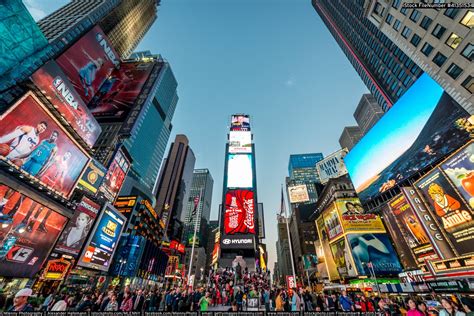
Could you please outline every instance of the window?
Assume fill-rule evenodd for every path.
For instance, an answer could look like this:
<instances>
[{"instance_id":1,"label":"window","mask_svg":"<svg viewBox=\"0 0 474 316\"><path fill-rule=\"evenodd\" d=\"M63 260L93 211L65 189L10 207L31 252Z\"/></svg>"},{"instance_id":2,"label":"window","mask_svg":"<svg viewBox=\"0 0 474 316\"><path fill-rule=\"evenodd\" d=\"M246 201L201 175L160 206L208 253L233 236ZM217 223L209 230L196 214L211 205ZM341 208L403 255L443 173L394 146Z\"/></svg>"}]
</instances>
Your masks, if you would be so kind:
<instances>
[{"instance_id":1,"label":"window","mask_svg":"<svg viewBox=\"0 0 474 316\"><path fill-rule=\"evenodd\" d=\"M410 42L413 46L417 47L421 41L421 37L416 34L414 34Z\"/></svg>"},{"instance_id":2,"label":"window","mask_svg":"<svg viewBox=\"0 0 474 316\"><path fill-rule=\"evenodd\" d=\"M459 45L461 42L463 38L460 37L454 33L451 33L451 34L448 38L446 42L447 45L454 49L456 49Z\"/></svg>"},{"instance_id":3,"label":"window","mask_svg":"<svg viewBox=\"0 0 474 316\"><path fill-rule=\"evenodd\" d=\"M433 50L433 46L432 46L427 42L426 42L421 49L421 51L425 56L429 56Z\"/></svg>"},{"instance_id":4,"label":"window","mask_svg":"<svg viewBox=\"0 0 474 316\"><path fill-rule=\"evenodd\" d=\"M468 11L464 16L460 22L462 24L470 28L472 28L474 25L474 11Z\"/></svg>"},{"instance_id":5,"label":"window","mask_svg":"<svg viewBox=\"0 0 474 316\"><path fill-rule=\"evenodd\" d=\"M392 5L393 8L398 9L400 5L401 1L402 0L394 0L393 4Z\"/></svg>"},{"instance_id":6,"label":"window","mask_svg":"<svg viewBox=\"0 0 474 316\"><path fill-rule=\"evenodd\" d=\"M444 15L452 19L454 19L457 15L459 11L459 9L455 8L448 8L447 10L446 8Z\"/></svg>"},{"instance_id":7,"label":"window","mask_svg":"<svg viewBox=\"0 0 474 316\"><path fill-rule=\"evenodd\" d=\"M426 30L428 29L432 22L432 19L430 17L426 16L424 16L420 24L421 27Z\"/></svg>"},{"instance_id":8,"label":"window","mask_svg":"<svg viewBox=\"0 0 474 316\"><path fill-rule=\"evenodd\" d=\"M400 28L401 24L401 22L397 19L394 24L393 26L393 30L394 28L397 32Z\"/></svg>"},{"instance_id":9,"label":"window","mask_svg":"<svg viewBox=\"0 0 474 316\"><path fill-rule=\"evenodd\" d=\"M438 52L433 59L433 62L440 67L443 65L447 58L446 56L445 56L439 52Z\"/></svg>"},{"instance_id":10,"label":"window","mask_svg":"<svg viewBox=\"0 0 474 316\"><path fill-rule=\"evenodd\" d=\"M455 64L453 63L452 63L446 71L447 74L454 79L457 79L462 72L464 70Z\"/></svg>"},{"instance_id":11,"label":"window","mask_svg":"<svg viewBox=\"0 0 474 316\"><path fill-rule=\"evenodd\" d=\"M472 61L474 60L474 45L471 43L469 43L462 52L461 54L469 60Z\"/></svg>"},{"instance_id":12,"label":"window","mask_svg":"<svg viewBox=\"0 0 474 316\"><path fill-rule=\"evenodd\" d=\"M374 9L374 11L377 15L382 16L383 16L383 13L384 9L380 3L378 2L376 2Z\"/></svg>"},{"instance_id":13,"label":"window","mask_svg":"<svg viewBox=\"0 0 474 316\"><path fill-rule=\"evenodd\" d=\"M432 33L432 35L439 39L441 38L446 30L447 29L439 24L437 24L433 30Z\"/></svg>"},{"instance_id":14,"label":"window","mask_svg":"<svg viewBox=\"0 0 474 316\"><path fill-rule=\"evenodd\" d=\"M471 93L474 93L474 77L472 76L468 76L462 83L461 85Z\"/></svg>"},{"instance_id":15,"label":"window","mask_svg":"<svg viewBox=\"0 0 474 316\"><path fill-rule=\"evenodd\" d=\"M417 23L421 16L421 12L415 9L414 9L411 14L410 16L410 20L411 20L416 23Z\"/></svg>"},{"instance_id":16,"label":"window","mask_svg":"<svg viewBox=\"0 0 474 316\"><path fill-rule=\"evenodd\" d=\"M405 26L403 29L403 30L401 34L403 37L407 39L411 33L411 29Z\"/></svg>"},{"instance_id":17,"label":"window","mask_svg":"<svg viewBox=\"0 0 474 316\"><path fill-rule=\"evenodd\" d=\"M404 8L400 9L400 14L401 12L404 16L405 15L407 14L408 8L406 7L402 7Z\"/></svg>"},{"instance_id":18,"label":"window","mask_svg":"<svg viewBox=\"0 0 474 316\"><path fill-rule=\"evenodd\" d=\"M391 25L393 20L393 16L391 14L387 14L386 21L387 24Z\"/></svg>"}]
</instances>

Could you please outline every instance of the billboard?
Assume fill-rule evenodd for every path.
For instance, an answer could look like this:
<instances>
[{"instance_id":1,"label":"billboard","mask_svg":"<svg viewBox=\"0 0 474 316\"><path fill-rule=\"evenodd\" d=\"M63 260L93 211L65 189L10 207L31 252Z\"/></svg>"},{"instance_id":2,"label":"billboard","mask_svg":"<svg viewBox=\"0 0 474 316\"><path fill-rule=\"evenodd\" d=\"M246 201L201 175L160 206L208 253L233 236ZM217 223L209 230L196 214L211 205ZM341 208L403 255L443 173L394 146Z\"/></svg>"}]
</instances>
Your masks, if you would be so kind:
<instances>
[{"instance_id":1,"label":"billboard","mask_svg":"<svg viewBox=\"0 0 474 316\"><path fill-rule=\"evenodd\" d=\"M250 190L229 190L226 194L226 199L224 219L224 233L232 235L237 233L250 234L256 234L255 223L255 205L254 192Z\"/></svg>"},{"instance_id":2,"label":"billboard","mask_svg":"<svg viewBox=\"0 0 474 316\"><path fill-rule=\"evenodd\" d=\"M290 203L300 203L307 202L310 200L308 192L306 185L302 184L304 185L299 185L288 187L288 191Z\"/></svg>"},{"instance_id":3,"label":"billboard","mask_svg":"<svg viewBox=\"0 0 474 316\"><path fill-rule=\"evenodd\" d=\"M120 62L118 54L114 50L109 41L99 26L96 26L76 42L72 46L56 59L57 64L61 67L80 96L86 104L89 103L109 75L110 75L114 68L118 67Z\"/></svg>"},{"instance_id":4,"label":"billboard","mask_svg":"<svg viewBox=\"0 0 474 316\"><path fill-rule=\"evenodd\" d=\"M329 240L328 230L324 222L323 216L319 216L316 221L316 225L319 237L320 242L323 252L324 261L328 274L330 281L337 280L340 278L336 266L330 247Z\"/></svg>"},{"instance_id":5,"label":"billboard","mask_svg":"<svg viewBox=\"0 0 474 316\"><path fill-rule=\"evenodd\" d=\"M231 126L230 131L250 131L250 120L248 115L238 114L231 116Z\"/></svg>"},{"instance_id":6,"label":"billboard","mask_svg":"<svg viewBox=\"0 0 474 316\"><path fill-rule=\"evenodd\" d=\"M116 152L116 153L112 162L109 167L102 184L100 187L100 190L109 201L113 202L118 194L121 188L130 167L130 161L126 157L120 147Z\"/></svg>"},{"instance_id":7,"label":"billboard","mask_svg":"<svg viewBox=\"0 0 474 316\"><path fill-rule=\"evenodd\" d=\"M354 264L351 257L351 253L346 242L345 236L330 244L330 248L339 274L342 277L356 276L357 274L355 270Z\"/></svg>"},{"instance_id":8,"label":"billboard","mask_svg":"<svg viewBox=\"0 0 474 316\"><path fill-rule=\"evenodd\" d=\"M364 210L358 198L345 198L341 199L336 199L336 206L340 216L343 229L345 233L368 232L385 232L385 229L380 217L380 216L373 214L365 214Z\"/></svg>"},{"instance_id":9,"label":"billboard","mask_svg":"<svg viewBox=\"0 0 474 316\"><path fill-rule=\"evenodd\" d=\"M227 188L252 188L253 186L252 154L228 154L227 173Z\"/></svg>"},{"instance_id":10,"label":"billboard","mask_svg":"<svg viewBox=\"0 0 474 316\"><path fill-rule=\"evenodd\" d=\"M222 237L221 244L221 248L224 249L254 249L255 245L254 236L250 234L245 234L247 235L229 235Z\"/></svg>"},{"instance_id":11,"label":"billboard","mask_svg":"<svg viewBox=\"0 0 474 316\"><path fill-rule=\"evenodd\" d=\"M229 153L251 153L252 151L252 137L251 132L243 131L231 131L229 134Z\"/></svg>"},{"instance_id":12,"label":"billboard","mask_svg":"<svg viewBox=\"0 0 474 316\"><path fill-rule=\"evenodd\" d=\"M436 168L416 182L416 186L419 190L439 227L444 231L456 255L461 255L474 252L474 227L473 214L471 209L463 200L439 168Z\"/></svg>"},{"instance_id":13,"label":"billboard","mask_svg":"<svg viewBox=\"0 0 474 316\"><path fill-rule=\"evenodd\" d=\"M469 140L469 133L465 123L470 115L456 103L452 98L448 96L438 84L426 74L423 74L403 95L397 102L374 126L345 157L344 161L355 188L361 200L366 201L375 197L428 166L440 160L464 144Z\"/></svg>"},{"instance_id":14,"label":"billboard","mask_svg":"<svg viewBox=\"0 0 474 316\"><path fill-rule=\"evenodd\" d=\"M67 218L42 204L35 201L23 194L4 184L0 184L0 199L1 203L0 212L0 269L2 277L13 277L32 278L40 269L46 259L64 227L67 221Z\"/></svg>"},{"instance_id":15,"label":"billboard","mask_svg":"<svg viewBox=\"0 0 474 316\"><path fill-rule=\"evenodd\" d=\"M100 209L100 205L92 201L86 197L82 197L81 201L77 206L73 216L62 233L56 245L55 250L57 252L69 254L75 256L79 255L81 248L85 241L92 227Z\"/></svg>"},{"instance_id":16,"label":"billboard","mask_svg":"<svg viewBox=\"0 0 474 316\"><path fill-rule=\"evenodd\" d=\"M117 247L125 222L125 217L111 205L107 203L100 214L92 232L90 235L78 262L79 266L90 268L103 271L108 271L115 251Z\"/></svg>"},{"instance_id":17,"label":"billboard","mask_svg":"<svg viewBox=\"0 0 474 316\"><path fill-rule=\"evenodd\" d=\"M321 183L324 184L328 182L330 178L337 178L348 173L343 159L347 153L347 149L344 148L328 156L322 160L316 163L316 169Z\"/></svg>"},{"instance_id":18,"label":"billboard","mask_svg":"<svg viewBox=\"0 0 474 316\"><path fill-rule=\"evenodd\" d=\"M326 209L323 213L324 222L326 226L328 233L329 240L331 241L337 238L343 234L343 230L339 217L337 209L334 206L334 204L331 204L330 208Z\"/></svg>"},{"instance_id":19,"label":"billboard","mask_svg":"<svg viewBox=\"0 0 474 316\"><path fill-rule=\"evenodd\" d=\"M393 239L401 237L404 239L416 259L418 265L427 260L435 260L439 259L432 245L431 244L429 235L408 201L405 196L406 195L401 194L389 202L389 206L392 214L393 214L396 225L397 232Z\"/></svg>"},{"instance_id":20,"label":"billboard","mask_svg":"<svg viewBox=\"0 0 474 316\"><path fill-rule=\"evenodd\" d=\"M371 275L369 268L371 264L376 275L398 275L398 273L402 272L402 268L395 251L394 250L387 234L379 233L375 234L368 233L364 234L348 234L347 236L356 268L360 275Z\"/></svg>"},{"instance_id":21,"label":"billboard","mask_svg":"<svg viewBox=\"0 0 474 316\"><path fill-rule=\"evenodd\" d=\"M91 159L87 167L78 182L77 187L81 189L89 192L93 194L97 193L98 190L105 176L107 170L104 166L94 159Z\"/></svg>"},{"instance_id":22,"label":"billboard","mask_svg":"<svg viewBox=\"0 0 474 316\"><path fill-rule=\"evenodd\" d=\"M29 92L0 117L0 156L12 163L25 172L41 181L45 186L56 191L64 197L68 197L89 160L88 156L58 122L54 119L33 94Z\"/></svg>"},{"instance_id":23,"label":"billboard","mask_svg":"<svg viewBox=\"0 0 474 316\"><path fill-rule=\"evenodd\" d=\"M441 165L442 170L444 171L462 197L468 202L471 209L474 209L474 143L470 141L465 147L455 154Z\"/></svg>"},{"instance_id":24,"label":"billboard","mask_svg":"<svg viewBox=\"0 0 474 316\"><path fill-rule=\"evenodd\" d=\"M54 61L49 61L32 75L31 79L36 86L42 91L58 111L63 117L91 148L101 133L101 127L92 115L86 105L71 84L64 73Z\"/></svg>"},{"instance_id":25,"label":"billboard","mask_svg":"<svg viewBox=\"0 0 474 316\"><path fill-rule=\"evenodd\" d=\"M114 69L110 75L104 81L90 102L89 107L94 116L121 119L125 118L134 105L145 84L149 77L154 66L159 64L153 62L125 62L120 64L120 68Z\"/></svg>"}]
</instances>

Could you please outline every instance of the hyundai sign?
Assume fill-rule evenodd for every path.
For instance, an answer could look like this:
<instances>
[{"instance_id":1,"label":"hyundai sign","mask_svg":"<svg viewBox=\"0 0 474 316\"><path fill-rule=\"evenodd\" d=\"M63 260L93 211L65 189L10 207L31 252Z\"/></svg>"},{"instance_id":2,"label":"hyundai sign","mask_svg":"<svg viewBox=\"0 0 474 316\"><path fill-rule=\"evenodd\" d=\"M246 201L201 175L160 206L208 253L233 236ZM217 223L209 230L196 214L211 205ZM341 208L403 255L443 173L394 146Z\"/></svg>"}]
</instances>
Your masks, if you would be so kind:
<instances>
[{"instance_id":1,"label":"hyundai sign","mask_svg":"<svg viewBox=\"0 0 474 316\"><path fill-rule=\"evenodd\" d=\"M253 249L255 248L254 243L254 236L252 235L247 234L245 235L232 235L223 237L221 243L221 248L224 249Z\"/></svg>"}]
</instances>

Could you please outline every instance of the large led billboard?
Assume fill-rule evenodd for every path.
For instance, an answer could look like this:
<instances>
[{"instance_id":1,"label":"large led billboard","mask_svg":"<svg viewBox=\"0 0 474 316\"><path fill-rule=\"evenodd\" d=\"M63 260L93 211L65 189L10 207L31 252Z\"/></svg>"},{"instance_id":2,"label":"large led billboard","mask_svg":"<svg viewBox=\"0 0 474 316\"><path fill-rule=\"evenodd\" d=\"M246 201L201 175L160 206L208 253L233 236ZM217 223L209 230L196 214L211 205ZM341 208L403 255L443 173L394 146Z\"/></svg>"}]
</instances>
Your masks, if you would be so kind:
<instances>
[{"instance_id":1,"label":"large led billboard","mask_svg":"<svg viewBox=\"0 0 474 316\"><path fill-rule=\"evenodd\" d=\"M254 192L250 190L230 190L226 192L224 220L224 233L230 235L240 233L247 234L249 233L254 234L256 233L255 224L255 205Z\"/></svg>"},{"instance_id":2,"label":"large led billboard","mask_svg":"<svg viewBox=\"0 0 474 316\"><path fill-rule=\"evenodd\" d=\"M125 217L111 205L107 203L104 207L89 238L78 262L78 265L85 267L104 271L108 271L115 251L117 247L124 225L126 221Z\"/></svg>"},{"instance_id":3,"label":"large led billboard","mask_svg":"<svg viewBox=\"0 0 474 316\"><path fill-rule=\"evenodd\" d=\"M368 232L385 232L385 229L380 217L379 215L373 214L365 213L358 198L342 198L336 200L336 206L340 216L343 229L345 233Z\"/></svg>"},{"instance_id":4,"label":"large led billboard","mask_svg":"<svg viewBox=\"0 0 474 316\"><path fill-rule=\"evenodd\" d=\"M331 242L332 241L336 239L343 234L343 228L340 221L339 217L338 212L334 204L330 204L332 205L324 211L322 215L328 234L328 238Z\"/></svg>"},{"instance_id":5,"label":"large led billboard","mask_svg":"<svg viewBox=\"0 0 474 316\"><path fill-rule=\"evenodd\" d=\"M104 166L94 159L91 159L86 169L81 177L78 182L77 187L83 190L85 190L93 194L97 193L98 190L106 174L107 170Z\"/></svg>"},{"instance_id":6,"label":"large led billboard","mask_svg":"<svg viewBox=\"0 0 474 316\"><path fill-rule=\"evenodd\" d=\"M227 188L252 188L253 186L252 154L230 154L228 155L227 178Z\"/></svg>"},{"instance_id":7,"label":"large led billboard","mask_svg":"<svg viewBox=\"0 0 474 316\"><path fill-rule=\"evenodd\" d=\"M120 119L125 118L134 105L154 66L159 64L153 62L125 62L120 64L120 68L114 69L110 75L103 82L89 104L89 108L96 117L104 117L116 119Z\"/></svg>"},{"instance_id":8,"label":"large led billboard","mask_svg":"<svg viewBox=\"0 0 474 316\"><path fill-rule=\"evenodd\" d=\"M32 278L40 269L50 252L59 235L67 222L67 218L44 205L33 200L29 197L4 184L0 184L0 199L1 203L0 214L0 269L2 277L13 277Z\"/></svg>"},{"instance_id":9,"label":"large led billboard","mask_svg":"<svg viewBox=\"0 0 474 316\"><path fill-rule=\"evenodd\" d=\"M120 191L123 183L130 167L130 162L124 154L121 148L119 148L116 153L112 162L109 167L102 184L100 187L100 190L109 201L113 202Z\"/></svg>"},{"instance_id":10,"label":"large led billboard","mask_svg":"<svg viewBox=\"0 0 474 316\"><path fill-rule=\"evenodd\" d=\"M0 157L10 162L21 170L38 179L46 186L58 192L64 197L68 197L89 160L88 156L56 119L52 117L44 106L30 91L0 117Z\"/></svg>"},{"instance_id":11,"label":"large led billboard","mask_svg":"<svg viewBox=\"0 0 474 316\"><path fill-rule=\"evenodd\" d=\"M466 131L463 122L470 115L456 103L452 98L448 96L438 84L425 73L413 85L397 102L375 125L345 157L344 161L352 181L361 200L366 201L393 187L405 179L429 165L435 163L467 142L470 134Z\"/></svg>"},{"instance_id":12,"label":"large led billboard","mask_svg":"<svg viewBox=\"0 0 474 316\"><path fill-rule=\"evenodd\" d=\"M85 103L89 103L93 97L98 91L100 87L111 73L114 68L118 67L120 62L119 57L111 45L108 39L98 25L87 33L55 60L65 73Z\"/></svg>"},{"instance_id":13,"label":"large led billboard","mask_svg":"<svg viewBox=\"0 0 474 316\"><path fill-rule=\"evenodd\" d=\"M328 182L332 178L337 178L348 173L343 159L347 153L347 149L344 148L328 156L322 160L316 163L316 169L321 183L324 184Z\"/></svg>"},{"instance_id":14,"label":"large led billboard","mask_svg":"<svg viewBox=\"0 0 474 316\"><path fill-rule=\"evenodd\" d=\"M231 120L231 126L230 130L233 131L250 131L250 120L248 115L238 114L234 115L232 115Z\"/></svg>"},{"instance_id":15,"label":"large led billboard","mask_svg":"<svg viewBox=\"0 0 474 316\"><path fill-rule=\"evenodd\" d=\"M330 245L331 252L339 274L341 277L356 276L358 275L355 269L354 264L351 257L351 252L348 244L345 237L343 237L332 243Z\"/></svg>"},{"instance_id":16,"label":"large led billboard","mask_svg":"<svg viewBox=\"0 0 474 316\"><path fill-rule=\"evenodd\" d=\"M307 186L303 184L304 185L297 185L289 187L288 186L288 191L290 203L302 203L307 202L310 200L307 188Z\"/></svg>"},{"instance_id":17,"label":"large led billboard","mask_svg":"<svg viewBox=\"0 0 474 316\"><path fill-rule=\"evenodd\" d=\"M64 118L91 148L101 133L101 127L93 116L64 73L54 61L49 61L31 76L33 83L43 92L53 105L60 113Z\"/></svg>"},{"instance_id":18,"label":"large led billboard","mask_svg":"<svg viewBox=\"0 0 474 316\"><path fill-rule=\"evenodd\" d=\"M251 153L252 151L252 137L251 132L243 131L231 131L229 134L229 153Z\"/></svg>"}]
</instances>

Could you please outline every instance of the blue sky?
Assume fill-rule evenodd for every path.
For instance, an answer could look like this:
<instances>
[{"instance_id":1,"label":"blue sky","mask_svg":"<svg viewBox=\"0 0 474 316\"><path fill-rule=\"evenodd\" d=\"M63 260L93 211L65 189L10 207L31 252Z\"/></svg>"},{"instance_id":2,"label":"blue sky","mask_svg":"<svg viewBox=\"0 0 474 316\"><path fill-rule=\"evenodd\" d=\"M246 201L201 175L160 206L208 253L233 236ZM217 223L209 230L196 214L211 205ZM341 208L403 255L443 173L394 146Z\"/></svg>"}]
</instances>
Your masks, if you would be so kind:
<instances>
[{"instance_id":1,"label":"blue sky","mask_svg":"<svg viewBox=\"0 0 474 316\"><path fill-rule=\"evenodd\" d=\"M173 120L174 127L171 141L178 132L187 135L197 159L196 168L209 168L214 178L214 188L211 218L216 218L222 192L226 135L232 113L248 113L251 117L252 129L256 146L256 161L259 202L264 202L267 246L269 254L269 268L273 270L273 263L276 259L275 244L277 237L276 214L280 207L280 187L288 173L289 154L319 152L327 155L339 148L338 140L344 126L355 125L353 113L362 94L368 91L313 8L309 0L163 0L156 21L137 49L162 54L170 63L179 84L178 91L180 99ZM68 2L63 0L24 0L35 18L40 18Z\"/></svg>"}]
</instances>

